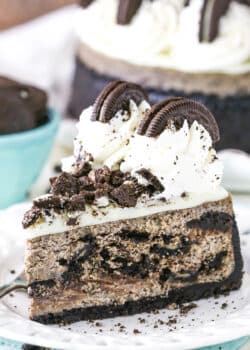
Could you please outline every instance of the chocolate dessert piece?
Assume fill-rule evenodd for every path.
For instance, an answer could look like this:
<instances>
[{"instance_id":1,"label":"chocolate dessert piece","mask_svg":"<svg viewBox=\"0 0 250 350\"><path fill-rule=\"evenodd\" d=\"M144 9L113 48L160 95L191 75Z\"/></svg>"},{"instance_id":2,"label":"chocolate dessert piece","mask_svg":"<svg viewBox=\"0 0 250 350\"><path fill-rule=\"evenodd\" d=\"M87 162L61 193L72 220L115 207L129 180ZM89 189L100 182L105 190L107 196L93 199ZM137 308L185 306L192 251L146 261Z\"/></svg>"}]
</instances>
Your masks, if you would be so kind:
<instances>
[{"instance_id":1,"label":"chocolate dessert piece","mask_svg":"<svg viewBox=\"0 0 250 350\"><path fill-rule=\"evenodd\" d=\"M48 121L47 109L47 96L45 92L35 87L20 83L4 77L0 77L0 134L7 134L29 130L44 124Z\"/></svg>"},{"instance_id":2,"label":"chocolate dessert piece","mask_svg":"<svg viewBox=\"0 0 250 350\"><path fill-rule=\"evenodd\" d=\"M125 82L116 81L103 90L93 106L84 111L78 126L79 133L76 139L74 156L63 162L63 173L51 180L50 194L35 200L31 209L24 215L23 226L30 235L26 247L25 270L29 286L28 291L31 300L30 319L46 324L87 320L132 314L163 308L172 303L178 304L228 292L240 287L242 278L242 262L239 237L230 194L220 187L222 173L221 166L213 146L219 140L219 131L213 115L201 104L178 97L165 100L150 108L140 97L136 104L133 98L146 95L142 88ZM92 140L99 131L99 137L93 145ZM110 145L115 139L115 146L110 154ZM107 112L101 118L104 102ZM123 89L116 89L120 86L125 87L125 95ZM120 104L123 96L125 104Z\"/></svg>"}]
</instances>

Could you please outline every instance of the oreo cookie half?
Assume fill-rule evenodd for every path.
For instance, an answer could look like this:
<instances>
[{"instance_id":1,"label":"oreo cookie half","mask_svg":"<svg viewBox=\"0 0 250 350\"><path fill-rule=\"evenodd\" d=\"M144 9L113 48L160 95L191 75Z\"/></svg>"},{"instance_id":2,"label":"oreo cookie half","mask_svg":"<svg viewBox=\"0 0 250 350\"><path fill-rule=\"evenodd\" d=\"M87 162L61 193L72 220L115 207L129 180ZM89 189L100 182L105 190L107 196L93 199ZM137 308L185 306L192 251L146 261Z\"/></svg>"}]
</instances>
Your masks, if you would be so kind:
<instances>
[{"instance_id":1,"label":"oreo cookie half","mask_svg":"<svg viewBox=\"0 0 250 350\"><path fill-rule=\"evenodd\" d=\"M117 23L121 25L124 25L129 24L139 8L141 6L142 0L120 0L119 3L118 11L117 16Z\"/></svg>"},{"instance_id":2,"label":"oreo cookie half","mask_svg":"<svg viewBox=\"0 0 250 350\"><path fill-rule=\"evenodd\" d=\"M226 13L230 5L233 0L209 0L204 0L204 2L201 13L200 29L199 34L199 40L202 42L211 42L217 37L219 29L219 25L221 17ZM245 5L250 6L250 0L234 0L239 3Z\"/></svg>"},{"instance_id":3,"label":"oreo cookie half","mask_svg":"<svg viewBox=\"0 0 250 350\"><path fill-rule=\"evenodd\" d=\"M80 2L80 6L84 8L88 7L94 0L81 0Z\"/></svg>"},{"instance_id":4,"label":"oreo cookie half","mask_svg":"<svg viewBox=\"0 0 250 350\"><path fill-rule=\"evenodd\" d=\"M132 99L137 105L144 100L148 101L148 97L145 91L137 84L120 81L113 81L106 86L102 91L94 103L92 115L91 119L94 121L98 121L106 123L113 117L114 117L117 112L121 110L125 111L129 110L129 103Z\"/></svg>"},{"instance_id":5,"label":"oreo cookie half","mask_svg":"<svg viewBox=\"0 0 250 350\"><path fill-rule=\"evenodd\" d=\"M214 143L218 142L220 138L218 125L215 119L208 109L203 105L195 101L180 97L166 99L156 104L150 109L141 122L139 126L137 131L139 135L145 135L149 137L156 137L162 133L166 129L164 128L170 127L173 122L175 126L178 130L183 124L184 120L188 120L187 121L190 126L195 120L200 124L203 125L210 134Z\"/></svg>"}]
</instances>

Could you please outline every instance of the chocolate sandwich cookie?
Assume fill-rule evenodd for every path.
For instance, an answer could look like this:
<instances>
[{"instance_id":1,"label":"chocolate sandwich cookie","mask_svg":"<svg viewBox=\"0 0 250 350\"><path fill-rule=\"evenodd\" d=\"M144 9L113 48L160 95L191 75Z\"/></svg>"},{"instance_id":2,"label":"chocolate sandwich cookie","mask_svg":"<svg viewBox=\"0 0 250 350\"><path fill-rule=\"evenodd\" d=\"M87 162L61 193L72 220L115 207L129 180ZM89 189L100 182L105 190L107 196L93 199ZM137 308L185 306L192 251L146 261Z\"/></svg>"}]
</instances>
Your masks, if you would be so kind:
<instances>
[{"instance_id":1,"label":"chocolate sandwich cookie","mask_svg":"<svg viewBox=\"0 0 250 350\"><path fill-rule=\"evenodd\" d=\"M100 121L105 123L109 121L119 110L125 111L129 110L129 103L132 99L136 104L140 104L144 100L148 101L148 97L145 91L137 84L120 81L113 81L106 86L102 91L94 103L92 115L91 119L94 121Z\"/></svg>"},{"instance_id":2,"label":"chocolate sandwich cookie","mask_svg":"<svg viewBox=\"0 0 250 350\"><path fill-rule=\"evenodd\" d=\"M0 116L1 114L0 123L0 134L6 134L29 130L46 123L48 119L47 112L47 96L45 92L35 87L25 84L20 83L4 77L0 77Z\"/></svg>"},{"instance_id":3,"label":"chocolate sandwich cookie","mask_svg":"<svg viewBox=\"0 0 250 350\"><path fill-rule=\"evenodd\" d=\"M84 8L88 7L94 0L81 0L80 2L80 6L82 6Z\"/></svg>"},{"instance_id":4,"label":"chocolate sandwich cookie","mask_svg":"<svg viewBox=\"0 0 250 350\"><path fill-rule=\"evenodd\" d=\"M195 101L180 97L176 97L174 98L169 98L158 103L153 106L147 113L141 122L138 128L138 134L143 135L150 137L156 137L164 131L166 127L171 127L172 123L174 124L177 130L183 125L184 120L188 120L187 121L190 127L195 120L202 125L208 131L211 136L214 143L218 142L220 138L218 125L215 119L209 110L203 105Z\"/></svg>"},{"instance_id":5,"label":"chocolate sandwich cookie","mask_svg":"<svg viewBox=\"0 0 250 350\"><path fill-rule=\"evenodd\" d=\"M250 6L250 0L218 0L220 1L214 0L205 0L202 8L201 15L199 35L199 39L202 43L202 41L211 42L216 39L219 29L220 20L225 14L227 12L232 1L236 1L244 5Z\"/></svg>"},{"instance_id":6,"label":"chocolate sandwich cookie","mask_svg":"<svg viewBox=\"0 0 250 350\"><path fill-rule=\"evenodd\" d=\"M185 98L194 100L205 105L215 117L220 131L221 137L217 145L217 149L240 149L250 153L249 131L250 129L250 110L249 95L244 93L240 93L233 95L223 96L219 96L215 94L207 94L195 92L191 93L187 93L182 90L170 90L166 91L158 89L147 89L151 103L156 103L160 101L164 98L170 98L173 96L181 96Z\"/></svg>"},{"instance_id":7,"label":"chocolate sandwich cookie","mask_svg":"<svg viewBox=\"0 0 250 350\"><path fill-rule=\"evenodd\" d=\"M117 24L124 25L125 25L129 24L141 5L143 0L119 0L119 2L117 14ZM84 8L88 7L88 6L94 2L94 0L80 0L80 5Z\"/></svg>"},{"instance_id":8,"label":"chocolate sandwich cookie","mask_svg":"<svg viewBox=\"0 0 250 350\"><path fill-rule=\"evenodd\" d=\"M117 16L117 23L120 24L124 25L125 24L129 24L139 8L141 6L142 0L120 0L119 3L118 11Z\"/></svg>"}]
</instances>

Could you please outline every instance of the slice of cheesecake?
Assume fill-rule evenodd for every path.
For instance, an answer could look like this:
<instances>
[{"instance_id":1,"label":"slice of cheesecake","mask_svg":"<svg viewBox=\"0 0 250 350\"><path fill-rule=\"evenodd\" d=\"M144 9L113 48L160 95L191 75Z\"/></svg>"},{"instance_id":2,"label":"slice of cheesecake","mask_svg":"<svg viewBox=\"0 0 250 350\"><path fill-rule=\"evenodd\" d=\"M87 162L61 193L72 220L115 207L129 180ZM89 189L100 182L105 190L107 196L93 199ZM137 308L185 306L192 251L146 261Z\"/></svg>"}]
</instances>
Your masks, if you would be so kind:
<instances>
[{"instance_id":1,"label":"slice of cheesecake","mask_svg":"<svg viewBox=\"0 0 250 350\"><path fill-rule=\"evenodd\" d=\"M63 162L64 172L56 178L51 179L51 194L35 199L32 209L25 214L23 224L31 236L27 241L25 267L31 300L30 318L44 323L70 322L138 313L164 307L172 303L181 303L223 293L240 287L242 278L242 262L238 232L230 195L221 187L222 167L213 146L219 138L218 127L213 117L205 107L195 102L181 98L174 98L150 107L145 92L137 85L118 81L109 84L98 97L93 107L84 111L79 121L74 155Z\"/></svg>"}]
</instances>

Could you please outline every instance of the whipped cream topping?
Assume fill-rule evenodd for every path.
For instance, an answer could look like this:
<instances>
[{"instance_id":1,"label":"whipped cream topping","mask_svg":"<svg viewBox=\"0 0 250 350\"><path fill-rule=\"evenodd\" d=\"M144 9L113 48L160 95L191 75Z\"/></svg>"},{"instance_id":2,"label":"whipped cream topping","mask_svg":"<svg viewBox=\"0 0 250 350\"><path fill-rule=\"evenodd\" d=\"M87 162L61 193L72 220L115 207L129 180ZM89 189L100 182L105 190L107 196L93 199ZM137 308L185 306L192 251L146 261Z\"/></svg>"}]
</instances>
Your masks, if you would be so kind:
<instances>
[{"instance_id":1,"label":"whipped cream topping","mask_svg":"<svg viewBox=\"0 0 250 350\"><path fill-rule=\"evenodd\" d=\"M142 168L146 168L160 180L165 190L157 196L165 199L180 196L184 193L199 193L214 192L221 183L223 169L222 164L218 159L215 151L212 146L212 141L211 137L204 127L196 121L189 127L186 120L182 127L177 131L174 126L172 129L165 129L159 136L155 138L139 135L135 135L127 149L127 152L121 165L121 170L125 172L128 171L137 178L139 183L144 184L145 179L143 179L135 173Z\"/></svg>"},{"instance_id":2,"label":"whipped cream topping","mask_svg":"<svg viewBox=\"0 0 250 350\"><path fill-rule=\"evenodd\" d=\"M118 158L122 158L124 146L128 145L131 137L135 132L136 128L150 106L146 101L142 101L138 107L132 100L130 102L129 111L119 111L108 123L104 123L97 121L92 121L91 118L93 108L92 106L84 110L81 115L79 123L77 125L78 134L74 142L74 156L67 158L62 161L62 169L67 172L71 172L73 168L73 164L79 159L84 158L86 152L90 153L94 159L92 166L94 168L98 168L108 164L112 168L113 164L117 164Z\"/></svg>"},{"instance_id":3,"label":"whipped cream topping","mask_svg":"<svg viewBox=\"0 0 250 350\"><path fill-rule=\"evenodd\" d=\"M155 195L154 199L163 198L167 200L187 194L215 193L221 184L223 172L222 162L218 159L212 143L212 138L206 129L195 120L190 127L186 120L178 131L174 125L165 129L158 137L148 137L137 134L137 127L150 106L145 100L138 106L131 100L129 113L120 111L107 123L91 120L92 107L83 111L78 124L78 134L75 140L74 155L63 160L63 170L69 172L73 171L75 163L86 156L86 151L94 157L92 167L96 169L106 165L111 169L119 169L124 173L129 172L144 186L148 185L147 180L137 173L141 169L147 169L159 180L164 187L164 191ZM108 206L109 202L107 198L101 198L99 207Z\"/></svg>"},{"instance_id":4,"label":"whipped cream topping","mask_svg":"<svg viewBox=\"0 0 250 350\"><path fill-rule=\"evenodd\" d=\"M116 16L118 4L118 0L109 0L109 10L106 11L106 0L96 0L86 9L79 12L77 23L77 30L80 40L95 50L113 58L125 60L133 64L174 69L186 72L214 72L236 74L250 72L250 7L233 1L229 9L220 21L218 37L211 43L199 42L199 29L203 0L190 0L190 5L185 7L183 0L164 0L144 1L130 23L124 26L118 25L116 21Z\"/></svg>"}]
</instances>

